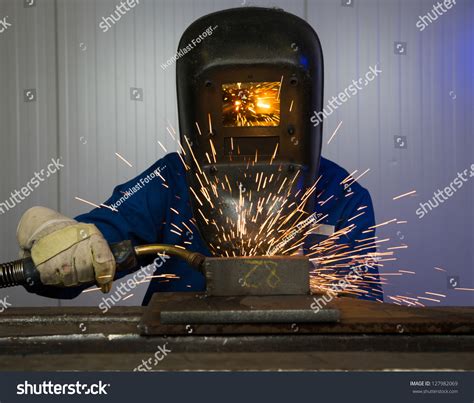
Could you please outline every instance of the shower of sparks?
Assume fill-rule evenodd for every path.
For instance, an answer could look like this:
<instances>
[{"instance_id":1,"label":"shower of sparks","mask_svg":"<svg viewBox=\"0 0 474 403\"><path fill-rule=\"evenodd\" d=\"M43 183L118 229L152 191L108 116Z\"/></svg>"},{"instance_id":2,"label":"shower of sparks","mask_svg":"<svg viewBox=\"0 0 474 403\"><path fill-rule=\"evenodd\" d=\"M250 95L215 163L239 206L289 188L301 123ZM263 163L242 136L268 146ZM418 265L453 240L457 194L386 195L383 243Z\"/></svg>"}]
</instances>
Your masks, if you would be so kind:
<instances>
[{"instance_id":1,"label":"shower of sparks","mask_svg":"<svg viewBox=\"0 0 474 403\"><path fill-rule=\"evenodd\" d=\"M393 200L397 200L407 196L415 195L416 194L416 190L411 190L413 191L410 191L406 193L393 197Z\"/></svg>"},{"instance_id":2,"label":"shower of sparks","mask_svg":"<svg viewBox=\"0 0 474 403\"><path fill-rule=\"evenodd\" d=\"M330 143L337 133L339 129L342 124L342 120L338 125L328 141L327 144L331 144Z\"/></svg>"},{"instance_id":3,"label":"shower of sparks","mask_svg":"<svg viewBox=\"0 0 474 403\"><path fill-rule=\"evenodd\" d=\"M375 225L363 231L355 241L355 246L346 243L349 236L359 232L355 220L366 212L367 206L360 206L347 221L347 226L338 230L321 242L306 246L307 237L324 222L328 215L316 218L304 211L309 198L316 198L319 205L336 202L334 195L315 194L316 186L321 177L310 188L292 193L300 173L297 169L293 176L286 175L282 165L276 160L279 144L276 144L273 155L267 155L268 165L274 165L269 175L264 169L256 169L256 164L266 160L258 151L246 160L246 168L239 179L216 175L208 176L193 152L192 144L186 136L183 146L170 123L167 129L170 136L178 145L180 158L186 170L197 178L199 186L190 188L190 194L197 203L197 211L208 227L217 230L216 241L209 245L213 256L297 255L301 253L301 246L306 245L305 254L314 265L310 279L312 293L334 293L334 286L356 267L366 266L375 269L356 279L352 279L340 293L357 297L369 295L377 301L383 302L383 291L372 287L379 284L383 286L389 284L388 280L416 276L416 271L402 269L390 271L390 262L397 262L395 251L409 247L403 244L390 245L390 238L382 239L375 235L375 229L392 223L403 224L408 222L394 218ZM439 303L446 295L427 291L422 296L385 295L385 300L397 305L425 307L423 301ZM197 225L195 218L171 226L170 232L189 239L183 243L190 244ZM222 198L223 192L230 193L236 215L223 213L218 201ZM347 189L371 170L367 169L356 177L357 169L340 182ZM211 137L208 144L209 150L205 153L208 164L217 163L217 150ZM226 214L223 225L210 218L204 213L215 209L222 215ZM149 276L140 284L160 277L163 283L180 278L172 274ZM238 125L256 126L257 119L251 122L245 117L241 116ZM239 146L231 137L230 143L233 155L241 155ZM342 125L341 120L328 142L330 143ZM394 200L414 194L416 190L394 197ZM256 184L252 189L245 189L244 182ZM211 117L208 113L209 132L213 130ZM195 122L198 135L202 136L201 127ZM77 197L75 198L96 207L101 207ZM182 217L177 209L169 208L176 215ZM474 291L468 288L455 288L460 291ZM226 245L238 245L237 249L227 248ZM188 155L191 166L186 163L184 156ZM275 190L266 190L270 182ZM446 272L443 268L435 267L435 270ZM260 102L260 107L265 109L266 105ZM278 102L278 125L280 111ZM96 288L84 292L100 290ZM293 107L293 101L290 106L290 112ZM165 151L164 146L158 142Z\"/></svg>"},{"instance_id":4,"label":"shower of sparks","mask_svg":"<svg viewBox=\"0 0 474 403\"><path fill-rule=\"evenodd\" d=\"M321 177L309 188L300 190L293 194L294 185L301 172L296 171L294 175L285 175L283 168L275 159L278 146L276 146L272 156L268 156L268 164L278 168L278 174L274 168L271 175L264 170L256 167L257 162L263 163L258 152L248 157L245 170L240 178L231 180L227 175L216 175L208 176L196 157L190 142L186 140L186 150L194 166L185 166L189 173L197 178L198 187L190 187L190 194L196 202L198 215L203 219L203 232L207 227L216 234L215 241L209 244L211 252L215 256L296 255L310 233L324 222L327 216L308 215L304 210L309 199L317 197L315 193L316 185ZM382 245L389 243L390 239L375 236L375 227L396 222L396 218L372 227L367 232L372 233L364 239L358 239L356 248L344 243L349 234L357 233L356 217L365 214L367 206L361 206L348 220L347 227L341 229L323 241L310 247L306 254L316 267L311 273L311 288L313 292L328 292L332 290L335 283L344 278L348 269L358 266L367 265L375 269L384 268L384 273L379 274L372 272L367 273L358 280L354 280L344 289L342 293L357 296L366 296L370 294L378 301L382 302L383 292L370 286L376 284L387 284L387 279L405 276L412 276L416 273L407 269L391 274L384 265L391 261L396 261L395 250L384 249ZM235 214L224 213L219 206L219 200L229 199ZM225 217L222 225L204 212L215 210ZM371 171L367 169L356 178L356 170L342 182L351 183ZM318 204L335 203L334 195L328 195ZM252 190L245 189L241 182L245 177L246 183L254 183ZM184 235L184 227L179 228L172 227L171 232ZM409 300L401 296L396 296L399 305ZM268 183L272 183L274 191L264 191ZM392 249L404 249L406 245L391 245ZM215 155L210 141L210 154L215 162ZM422 305L418 300L410 305Z\"/></svg>"},{"instance_id":5,"label":"shower of sparks","mask_svg":"<svg viewBox=\"0 0 474 403\"><path fill-rule=\"evenodd\" d=\"M121 155L117 152L115 152L115 155L119 158L130 167L132 167L134 166Z\"/></svg>"}]
</instances>

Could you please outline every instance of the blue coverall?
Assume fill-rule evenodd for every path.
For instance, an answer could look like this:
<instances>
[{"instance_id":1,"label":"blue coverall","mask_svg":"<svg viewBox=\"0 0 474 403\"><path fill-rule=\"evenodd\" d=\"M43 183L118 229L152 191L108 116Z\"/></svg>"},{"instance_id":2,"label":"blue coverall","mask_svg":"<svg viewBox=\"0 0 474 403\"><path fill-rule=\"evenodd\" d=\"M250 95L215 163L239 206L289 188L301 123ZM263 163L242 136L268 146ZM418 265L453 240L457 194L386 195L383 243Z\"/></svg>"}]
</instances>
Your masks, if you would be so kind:
<instances>
[{"instance_id":1,"label":"blue coverall","mask_svg":"<svg viewBox=\"0 0 474 403\"><path fill-rule=\"evenodd\" d=\"M193 215L190 203L190 193L187 185L183 163L177 153L170 153L137 177L115 188L113 194L104 204L116 207L117 212L105 207L95 209L76 218L79 222L95 224L109 243L131 240L134 245L160 243L186 246L189 250L196 251L209 256L210 252L190 221ZM350 184L350 196L346 197L348 190L340 183L348 176L348 172L336 164L322 157L319 173L322 177L317 185L315 195L320 203L316 203L316 212L328 216L322 222L336 231L355 223L356 228L337 242L349 245L349 249L360 245L361 241L374 236L374 232L362 233L375 224L372 202L368 191L357 183ZM206 288L204 276L178 258L172 257L154 274L173 273L180 279L163 282L155 278L151 281L142 304L147 305L154 292L202 291ZM37 293L48 297L70 299L80 294L86 287L80 286L69 288L48 287ZM373 300L382 298L381 285L377 282L372 282L365 289L368 293L359 298ZM305 250L325 238L316 234L306 237ZM166 182L164 187L162 178L156 177L150 180L150 174L158 170ZM378 276L377 267L370 267L368 274ZM183 221L193 230L192 234L182 225ZM367 206L362 214L357 208ZM130 195L125 201L123 197L127 191ZM182 232L176 230L171 224L178 226ZM374 252L373 248L363 253ZM348 219L360 215L349 222ZM122 197L122 201L118 207L118 202Z\"/></svg>"}]
</instances>

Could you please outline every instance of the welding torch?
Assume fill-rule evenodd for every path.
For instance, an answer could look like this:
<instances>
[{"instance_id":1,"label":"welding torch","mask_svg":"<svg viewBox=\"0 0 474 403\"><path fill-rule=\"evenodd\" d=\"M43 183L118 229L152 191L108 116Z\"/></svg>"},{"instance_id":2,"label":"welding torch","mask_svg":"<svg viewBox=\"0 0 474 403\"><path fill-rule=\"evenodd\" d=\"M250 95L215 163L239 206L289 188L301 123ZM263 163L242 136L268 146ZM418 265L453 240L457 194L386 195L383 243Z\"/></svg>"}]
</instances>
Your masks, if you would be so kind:
<instances>
[{"instance_id":1,"label":"welding torch","mask_svg":"<svg viewBox=\"0 0 474 403\"><path fill-rule=\"evenodd\" d=\"M127 240L118 243L114 243L109 245L114 257L116 264L116 272L125 271L130 270L138 266L138 257L141 256L163 253L181 258L197 270L201 271L205 256L197 252L193 252L176 246L164 244L153 244L149 245L133 246L131 241ZM32 259L30 257L6 263L0 264L0 288L12 287L22 285L26 287L39 287L43 285L40 278L40 274Z\"/></svg>"}]
</instances>

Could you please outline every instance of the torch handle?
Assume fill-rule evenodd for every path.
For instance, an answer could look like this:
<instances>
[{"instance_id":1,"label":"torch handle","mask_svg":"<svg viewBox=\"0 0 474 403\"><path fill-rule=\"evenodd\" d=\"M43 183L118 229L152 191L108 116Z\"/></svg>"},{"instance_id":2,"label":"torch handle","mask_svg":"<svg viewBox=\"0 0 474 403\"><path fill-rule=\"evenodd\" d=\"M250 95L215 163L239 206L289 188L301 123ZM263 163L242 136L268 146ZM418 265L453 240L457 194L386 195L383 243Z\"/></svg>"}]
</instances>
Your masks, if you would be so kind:
<instances>
[{"instance_id":1,"label":"torch handle","mask_svg":"<svg viewBox=\"0 0 474 403\"><path fill-rule=\"evenodd\" d=\"M42 285L39 272L31 258L22 259L6 263L0 264L0 288L12 287L22 285L29 287ZM128 270L137 266L138 262L134 247L130 241L122 241L122 242L111 244L110 248L114 256L116 263L116 271Z\"/></svg>"}]
</instances>

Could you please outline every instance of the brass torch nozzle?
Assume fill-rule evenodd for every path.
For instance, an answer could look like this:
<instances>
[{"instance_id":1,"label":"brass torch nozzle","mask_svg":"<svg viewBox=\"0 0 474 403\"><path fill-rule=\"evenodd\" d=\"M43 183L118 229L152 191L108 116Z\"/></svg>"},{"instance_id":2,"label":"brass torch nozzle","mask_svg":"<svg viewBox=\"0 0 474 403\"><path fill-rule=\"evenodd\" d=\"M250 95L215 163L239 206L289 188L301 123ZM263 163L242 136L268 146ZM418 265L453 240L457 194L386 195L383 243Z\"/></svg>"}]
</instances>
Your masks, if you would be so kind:
<instances>
[{"instance_id":1,"label":"brass torch nozzle","mask_svg":"<svg viewBox=\"0 0 474 403\"><path fill-rule=\"evenodd\" d=\"M134 249L137 256L147 255L161 253L165 253L169 255L176 256L184 260L189 264L195 268L200 269L202 264L205 260L205 256L197 252L193 252L176 246L163 244L153 244L149 245L136 246Z\"/></svg>"}]
</instances>

